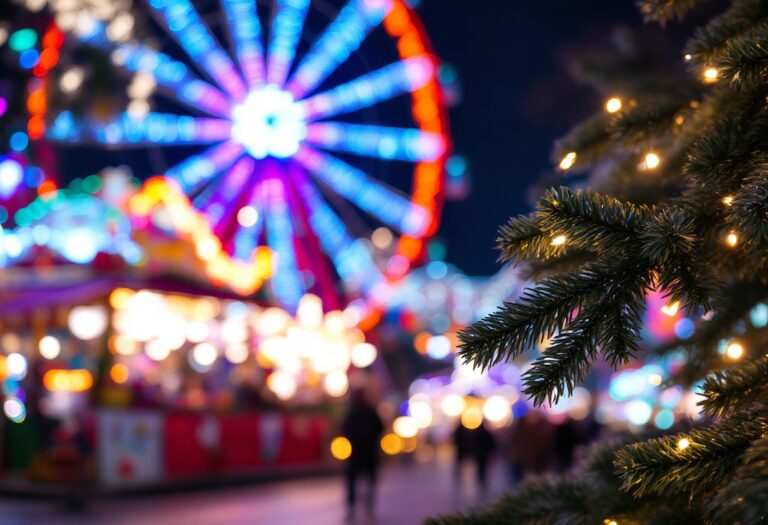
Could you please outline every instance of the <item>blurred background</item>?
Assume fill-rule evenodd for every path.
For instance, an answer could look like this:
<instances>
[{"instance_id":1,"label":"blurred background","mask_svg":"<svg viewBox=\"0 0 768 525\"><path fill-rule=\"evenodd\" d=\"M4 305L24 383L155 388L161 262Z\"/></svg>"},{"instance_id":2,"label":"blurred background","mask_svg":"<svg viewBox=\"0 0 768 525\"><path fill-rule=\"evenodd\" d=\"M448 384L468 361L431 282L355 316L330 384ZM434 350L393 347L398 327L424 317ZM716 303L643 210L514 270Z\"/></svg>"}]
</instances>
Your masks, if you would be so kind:
<instances>
[{"instance_id":1,"label":"blurred background","mask_svg":"<svg viewBox=\"0 0 768 525\"><path fill-rule=\"evenodd\" d=\"M638 57L650 47L661 61L680 62L686 29L645 27L632 2L592 1L589 6L567 1L385 0L148 0L3 0L0 9L0 365L4 417L0 423L0 484L7 523L171 523L341 523L351 500L370 502L348 488L350 478L378 478L373 512L353 511L348 518L373 523L409 523L486 501L528 475L567 470L597 437L668 429L699 417L694 390L666 386L662 379L685 365L685 355L675 352L616 370L600 365L569 399L534 409L522 393L521 375L547 345L543 340L520 359L479 372L457 360L458 331L520 294L527 278L523 270L496 263L495 231L509 216L528 212L541 180L556 184L562 176L550 154L553 142L598 107L614 113L622 106L621 93L596 93L583 79L582 57L613 52ZM655 345L692 336L693 324L684 310L649 295L644 340ZM760 305L750 316L755 327L768 325L768 306ZM723 359L739 359L739 348L723 345Z\"/></svg>"}]
</instances>

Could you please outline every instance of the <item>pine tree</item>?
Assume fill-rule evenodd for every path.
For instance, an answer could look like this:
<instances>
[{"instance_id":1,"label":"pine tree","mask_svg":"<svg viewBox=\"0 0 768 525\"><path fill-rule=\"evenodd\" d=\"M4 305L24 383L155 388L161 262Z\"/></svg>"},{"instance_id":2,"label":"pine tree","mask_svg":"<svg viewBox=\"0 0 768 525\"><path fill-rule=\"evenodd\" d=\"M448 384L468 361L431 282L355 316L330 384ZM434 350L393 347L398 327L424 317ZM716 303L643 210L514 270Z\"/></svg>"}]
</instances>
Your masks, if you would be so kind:
<instances>
[{"instance_id":1,"label":"pine tree","mask_svg":"<svg viewBox=\"0 0 768 525\"><path fill-rule=\"evenodd\" d=\"M768 352L768 330L744 322L753 308L768 299L768 0L734 0L693 34L675 72L658 72L638 58L641 39L609 60L586 60L579 71L604 93L621 93L621 102L582 123L557 143L553 157L564 174L586 173L586 190L564 186L543 191L532 214L514 218L500 229L499 244L503 260L525 261L535 282L515 303L508 303L461 334L461 357L481 369L519 356L544 339L551 343L524 375L524 391L537 405L569 395L599 358L614 366L683 348L688 362L669 382L690 385L702 379L704 422L674 434L638 441L636 436L598 447L573 476L528 480L491 507L428 521L431 525L507 524L532 525L579 524L768 524ZM640 337L646 293L657 289L697 318L694 337L651 349L642 348ZM639 0L640 11L649 22L662 24L685 17L700 6L698 0ZM748 356L730 364L717 353L719 341L739 341Z\"/></svg>"}]
</instances>

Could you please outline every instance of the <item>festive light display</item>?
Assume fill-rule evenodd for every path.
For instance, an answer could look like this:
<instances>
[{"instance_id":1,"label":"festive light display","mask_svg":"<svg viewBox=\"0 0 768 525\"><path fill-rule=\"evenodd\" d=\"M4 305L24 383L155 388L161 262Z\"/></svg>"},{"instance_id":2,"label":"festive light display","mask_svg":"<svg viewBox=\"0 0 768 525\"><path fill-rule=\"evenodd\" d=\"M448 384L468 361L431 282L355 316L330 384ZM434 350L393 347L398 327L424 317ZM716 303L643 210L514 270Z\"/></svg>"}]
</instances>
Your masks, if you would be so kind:
<instances>
[{"instance_id":1,"label":"festive light display","mask_svg":"<svg viewBox=\"0 0 768 525\"><path fill-rule=\"evenodd\" d=\"M12 218L15 226L0 230L0 267L14 265L30 259L36 247L45 247L69 262L83 264L92 262L98 253L115 254L129 264L137 264L142 256L142 249L133 241L131 223L126 215L117 207L110 205L108 196L102 194L103 180L95 175L82 179L77 179L67 188L55 190L55 186L49 185L51 189L27 205L16 210ZM2 172L4 163L16 161L6 161L0 164L0 188L2 188ZM32 174L37 172L32 168Z\"/></svg>"},{"instance_id":2,"label":"festive light display","mask_svg":"<svg viewBox=\"0 0 768 525\"><path fill-rule=\"evenodd\" d=\"M323 313L321 300L316 296L306 295L300 301L296 317L279 308L262 309L250 304L233 301L221 301L208 297L195 297L144 290L137 291L120 288L111 292L110 303L115 312L112 319L113 335L109 345L129 372L148 369L147 359L171 374L178 374L180 357L198 374L219 373L232 369L253 370L255 364L261 371L266 389L280 401L298 400L305 402L322 399L323 394L336 399L345 395L349 387L348 372L370 366L377 358L377 349L366 342L362 331L348 325L341 312ZM362 363L358 355L361 347L366 350Z\"/></svg>"},{"instance_id":3,"label":"festive light display","mask_svg":"<svg viewBox=\"0 0 768 525\"><path fill-rule=\"evenodd\" d=\"M156 85L158 92L207 115L191 116L131 110L109 120L82 118L66 110L55 116L46 136L60 143L117 147L200 145L207 148L165 171L168 182L157 182L132 204L144 217L152 213L151 204L167 198L173 201L174 224L182 228L180 217L193 218L202 233L195 238L198 254L209 262L207 269L210 276L244 293L253 293L269 278L271 295L291 311L309 289L319 294L329 310L342 306L334 280L339 278L350 297L373 297L386 281L402 277L423 250L423 240L436 230L442 197L444 164L450 153L444 105L438 78L438 65L414 12L401 0L350 0L301 57L297 52L311 9L311 0L280 0L275 3L271 27L264 26L252 1L225 0L222 5L233 44L236 61L220 46L189 0L151 0L148 6L188 57L212 82L198 77L188 65L140 42L110 37L109 26L96 17L87 15L68 30L84 43L109 53L113 63L136 75L128 93L141 98ZM367 35L381 25L396 43L399 60L341 83L335 75L362 47ZM380 270L369 247L358 240L361 224L380 222L400 234L395 264ZM413 127L400 127L401 121L356 123L328 120L371 108L409 94L402 116L414 122ZM414 164L411 194L383 182L380 171L362 157L380 163L396 161ZM354 208L370 216L361 221Z\"/></svg>"}]
</instances>

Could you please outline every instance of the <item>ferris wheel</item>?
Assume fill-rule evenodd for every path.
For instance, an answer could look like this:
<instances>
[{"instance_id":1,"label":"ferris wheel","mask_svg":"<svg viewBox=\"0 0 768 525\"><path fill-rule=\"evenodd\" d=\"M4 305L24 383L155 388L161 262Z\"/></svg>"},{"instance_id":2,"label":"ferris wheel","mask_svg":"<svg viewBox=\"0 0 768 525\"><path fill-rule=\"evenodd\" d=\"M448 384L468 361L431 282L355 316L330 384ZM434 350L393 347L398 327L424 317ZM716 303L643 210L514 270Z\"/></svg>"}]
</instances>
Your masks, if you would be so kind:
<instances>
[{"instance_id":1,"label":"ferris wheel","mask_svg":"<svg viewBox=\"0 0 768 525\"><path fill-rule=\"evenodd\" d=\"M355 297L376 300L386 282L402 277L422 254L425 240L436 231L441 210L444 165L450 149L446 111L438 78L438 64L416 12L402 0L349 0L320 28L308 32L310 21L318 28L312 11L329 11L327 0L276 0L265 6L254 0L221 0L220 11L226 22L222 31L215 31L190 0L147 0L150 12L176 44L167 53L138 41L114 42L104 24L95 18L80 20L72 32L81 42L109 53L112 62L130 73L151 73L159 94L182 109L177 112L150 112L139 116L127 112L103 121L63 111L53 117L46 136L52 141L92 148L199 147L163 172L166 180L174 181L163 191L178 191L198 217L203 217L208 233L197 237L218 278L240 279L240 289L251 291L269 274L269 290L276 301L292 310L309 290L323 297L327 309L337 308ZM389 241L385 259L365 237L383 227ZM269 254L269 264L258 266L259 255ZM229 272L227 268L244 267L251 271Z\"/></svg>"}]
</instances>

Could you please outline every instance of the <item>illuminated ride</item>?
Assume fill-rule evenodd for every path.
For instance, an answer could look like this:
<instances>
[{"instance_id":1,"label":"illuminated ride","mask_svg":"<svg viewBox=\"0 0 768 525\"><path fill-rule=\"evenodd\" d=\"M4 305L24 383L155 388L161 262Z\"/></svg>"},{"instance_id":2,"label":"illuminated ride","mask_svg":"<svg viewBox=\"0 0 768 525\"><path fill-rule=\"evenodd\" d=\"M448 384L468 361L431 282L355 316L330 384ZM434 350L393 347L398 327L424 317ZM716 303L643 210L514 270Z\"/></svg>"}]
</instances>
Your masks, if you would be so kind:
<instances>
[{"instance_id":1,"label":"illuminated ride","mask_svg":"<svg viewBox=\"0 0 768 525\"><path fill-rule=\"evenodd\" d=\"M165 179L152 179L133 203L132 212L150 217L155 206L165 205L175 227L191 235L209 277L247 295L256 292L267 278L272 298L291 311L308 290L322 297L325 311L341 308L356 298L383 304L391 281L403 277L423 255L425 239L436 231L441 210L444 165L450 149L445 108L437 75L438 63L416 14L403 0L350 0L329 23L314 20L328 10L327 1L277 0L271 6L259 5L253 0L221 0L233 53L225 51L189 0L148 0L151 12L189 58L186 64L136 41L120 43L109 39L108 28L94 17L81 19L72 32L81 42L109 53L113 63L132 73L149 73L171 107L188 108L201 115L126 112L106 121L79 117L67 110L55 115L45 135L57 143L106 148L199 146L203 148L164 171ZM365 238L382 225L395 233L392 248L383 261ZM382 66L370 65L386 56L384 41L391 56Z\"/></svg>"}]
</instances>

